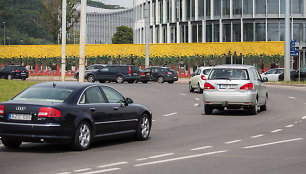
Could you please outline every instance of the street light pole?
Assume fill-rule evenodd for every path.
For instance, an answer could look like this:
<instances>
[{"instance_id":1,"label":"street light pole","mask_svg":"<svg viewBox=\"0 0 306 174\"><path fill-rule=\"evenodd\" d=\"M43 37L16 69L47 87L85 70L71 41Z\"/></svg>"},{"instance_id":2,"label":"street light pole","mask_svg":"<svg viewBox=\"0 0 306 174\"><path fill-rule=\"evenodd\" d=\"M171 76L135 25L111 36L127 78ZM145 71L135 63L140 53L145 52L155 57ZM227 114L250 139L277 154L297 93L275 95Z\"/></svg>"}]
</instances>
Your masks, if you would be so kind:
<instances>
[{"instance_id":1,"label":"street light pole","mask_svg":"<svg viewBox=\"0 0 306 174\"><path fill-rule=\"evenodd\" d=\"M79 67L79 82L84 82L85 70L85 51L86 33L86 11L87 1L85 0L81 0L81 8L80 25L80 50Z\"/></svg>"},{"instance_id":2,"label":"street light pole","mask_svg":"<svg viewBox=\"0 0 306 174\"><path fill-rule=\"evenodd\" d=\"M5 22L3 22L4 26L4 46L5 44Z\"/></svg>"},{"instance_id":3,"label":"street light pole","mask_svg":"<svg viewBox=\"0 0 306 174\"><path fill-rule=\"evenodd\" d=\"M290 9L290 0L286 0L285 3L285 46L284 67L284 81L290 81L290 13L289 15Z\"/></svg>"},{"instance_id":4,"label":"street light pole","mask_svg":"<svg viewBox=\"0 0 306 174\"><path fill-rule=\"evenodd\" d=\"M61 64L61 73L62 71L61 77L61 81L65 81L66 64L66 9L67 3L66 5L66 0L63 0L62 3L62 54L61 59L62 57Z\"/></svg>"},{"instance_id":5,"label":"street light pole","mask_svg":"<svg viewBox=\"0 0 306 174\"><path fill-rule=\"evenodd\" d=\"M149 9L148 0L146 0L145 5L145 66L146 68L149 67Z\"/></svg>"}]
</instances>

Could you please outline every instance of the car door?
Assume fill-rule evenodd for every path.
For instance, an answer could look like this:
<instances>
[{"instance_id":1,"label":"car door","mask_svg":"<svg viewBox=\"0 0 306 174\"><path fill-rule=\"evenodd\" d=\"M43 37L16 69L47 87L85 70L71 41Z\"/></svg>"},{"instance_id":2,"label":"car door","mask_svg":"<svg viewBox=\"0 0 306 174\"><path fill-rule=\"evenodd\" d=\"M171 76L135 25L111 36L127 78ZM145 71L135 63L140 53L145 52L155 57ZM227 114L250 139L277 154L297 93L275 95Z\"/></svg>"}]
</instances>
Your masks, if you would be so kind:
<instances>
[{"instance_id":1,"label":"car door","mask_svg":"<svg viewBox=\"0 0 306 174\"><path fill-rule=\"evenodd\" d=\"M107 101L101 90L98 86L94 86L87 88L82 95L82 96L79 102L80 107L81 107L91 114L93 120L94 120L96 135L100 136L104 134L113 133L113 132L112 128L110 124L106 124L111 120L111 115L113 111L112 109L107 102Z\"/></svg>"},{"instance_id":2,"label":"car door","mask_svg":"<svg viewBox=\"0 0 306 174\"><path fill-rule=\"evenodd\" d=\"M152 68L152 76L154 81L157 81L158 76L159 72L159 70L158 72L159 68Z\"/></svg>"},{"instance_id":3,"label":"car door","mask_svg":"<svg viewBox=\"0 0 306 174\"><path fill-rule=\"evenodd\" d=\"M108 66L102 68L101 69L94 72L96 76L97 81L98 80L102 80L106 81L107 80L109 75L109 71L110 67Z\"/></svg>"},{"instance_id":4,"label":"car door","mask_svg":"<svg viewBox=\"0 0 306 174\"><path fill-rule=\"evenodd\" d=\"M198 77L200 73L198 72L202 71L200 69L196 69L196 71L195 71L193 76L191 78L191 84L193 88L197 88L196 87L198 81Z\"/></svg>"},{"instance_id":5,"label":"car door","mask_svg":"<svg viewBox=\"0 0 306 174\"><path fill-rule=\"evenodd\" d=\"M133 104L127 104L125 98L117 91L109 87L105 86L101 86L102 89L108 101L108 104L111 109L112 107L112 114L108 115L112 129L116 131L117 132L130 132L135 131L137 124L138 119L137 118L137 114Z\"/></svg>"},{"instance_id":6,"label":"car door","mask_svg":"<svg viewBox=\"0 0 306 174\"><path fill-rule=\"evenodd\" d=\"M258 97L258 101L259 105L260 105L264 104L266 96L266 87L265 87L263 82L262 81L261 77L257 70L254 68L252 68L252 70L254 74L255 80L254 79L254 84L255 90L257 87Z\"/></svg>"}]
</instances>

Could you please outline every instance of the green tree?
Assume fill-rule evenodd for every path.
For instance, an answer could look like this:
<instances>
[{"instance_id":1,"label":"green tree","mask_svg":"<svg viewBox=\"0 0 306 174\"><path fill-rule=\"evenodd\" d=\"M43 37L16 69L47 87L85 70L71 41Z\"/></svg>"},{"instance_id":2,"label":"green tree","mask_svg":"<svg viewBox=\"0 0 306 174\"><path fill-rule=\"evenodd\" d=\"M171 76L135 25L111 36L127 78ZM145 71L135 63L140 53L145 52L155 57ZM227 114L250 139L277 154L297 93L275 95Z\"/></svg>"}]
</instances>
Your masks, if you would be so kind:
<instances>
[{"instance_id":1,"label":"green tree","mask_svg":"<svg viewBox=\"0 0 306 174\"><path fill-rule=\"evenodd\" d=\"M115 44L132 44L133 42L133 32L132 28L128 27L123 25L124 26L121 26L117 27L117 31L116 32L113 36L112 39L112 43Z\"/></svg>"}]
</instances>

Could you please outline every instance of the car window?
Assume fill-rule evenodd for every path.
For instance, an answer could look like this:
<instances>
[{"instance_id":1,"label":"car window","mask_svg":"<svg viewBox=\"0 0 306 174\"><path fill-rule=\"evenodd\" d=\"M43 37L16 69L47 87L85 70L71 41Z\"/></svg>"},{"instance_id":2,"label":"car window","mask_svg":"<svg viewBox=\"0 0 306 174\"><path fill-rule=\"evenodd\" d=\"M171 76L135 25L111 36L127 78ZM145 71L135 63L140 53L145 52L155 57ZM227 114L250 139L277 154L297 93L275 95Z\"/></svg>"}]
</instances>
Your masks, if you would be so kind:
<instances>
[{"instance_id":1,"label":"car window","mask_svg":"<svg viewBox=\"0 0 306 174\"><path fill-rule=\"evenodd\" d=\"M112 88L103 86L102 88L110 104L111 103L124 103L125 101L125 99L120 93L113 89Z\"/></svg>"},{"instance_id":2,"label":"car window","mask_svg":"<svg viewBox=\"0 0 306 174\"><path fill-rule=\"evenodd\" d=\"M212 70L210 69L204 69L203 72L204 75L209 75L210 71Z\"/></svg>"},{"instance_id":3,"label":"car window","mask_svg":"<svg viewBox=\"0 0 306 174\"><path fill-rule=\"evenodd\" d=\"M235 80L249 80L249 77L246 69L233 69L228 68L224 69L213 69L211 73L210 74L209 79L212 80L222 79Z\"/></svg>"},{"instance_id":4,"label":"car window","mask_svg":"<svg viewBox=\"0 0 306 174\"><path fill-rule=\"evenodd\" d=\"M254 68L252 68L253 74L254 72L255 80L261 80L261 77L257 70Z\"/></svg>"},{"instance_id":5,"label":"car window","mask_svg":"<svg viewBox=\"0 0 306 174\"><path fill-rule=\"evenodd\" d=\"M73 91L74 90L58 88L35 87L31 87L21 93L12 100L22 100L41 101L62 102L64 102Z\"/></svg>"},{"instance_id":6,"label":"car window","mask_svg":"<svg viewBox=\"0 0 306 174\"><path fill-rule=\"evenodd\" d=\"M158 68L154 68L153 67L152 72L156 72L154 73L159 72L159 69Z\"/></svg>"},{"instance_id":7,"label":"car window","mask_svg":"<svg viewBox=\"0 0 306 174\"><path fill-rule=\"evenodd\" d=\"M269 70L265 73L268 74L275 74L277 70L278 69L272 69L270 70Z\"/></svg>"},{"instance_id":8,"label":"car window","mask_svg":"<svg viewBox=\"0 0 306 174\"><path fill-rule=\"evenodd\" d=\"M79 103L82 104L93 104L102 103L106 103L104 98L99 87L95 86L96 87L91 87L87 89L86 90L83 94Z\"/></svg>"},{"instance_id":9,"label":"car window","mask_svg":"<svg viewBox=\"0 0 306 174\"><path fill-rule=\"evenodd\" d=\"M276 73L276 74L280 74L284 72L284 69L278 69Z\"/></svg>"},{"instance_id":10,"label":"car window","mask_svg":"<svg viewBox=\"0 0 306 174\"><path fill-rule=\"evenodd\" d=\"M27 69L26 68L22 66L20 66L16 67L17 70L22 71L26 71Z\"/></svg>"},{"instance_id":11,"label":"car window","mask_svg":"<svg viewBox=\"0 0 306 174\"><path fill-rule=\"evenodd\" d=\"M94 66L90 66L86 69L89 70L94 70L95 69Z\"/></svg>"},{"instance_id":12,"label":"car window","mask_svg":"<svg viewBox=\"0 0 306 174\"><path fill-rule=\"evenodd\" d=\"M104 67L100 69L101 72L105 72L109 71L109 67Z\"/></svg>"}]
</instances>

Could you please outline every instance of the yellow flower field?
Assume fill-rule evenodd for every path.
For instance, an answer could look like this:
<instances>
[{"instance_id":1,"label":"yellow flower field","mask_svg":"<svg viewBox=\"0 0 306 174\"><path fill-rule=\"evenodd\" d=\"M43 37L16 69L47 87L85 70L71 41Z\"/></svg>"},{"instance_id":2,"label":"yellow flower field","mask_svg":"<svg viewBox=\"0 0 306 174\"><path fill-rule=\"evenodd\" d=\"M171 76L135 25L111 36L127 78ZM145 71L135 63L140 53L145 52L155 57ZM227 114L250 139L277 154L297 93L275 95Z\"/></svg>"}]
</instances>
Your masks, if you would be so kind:
<instances>
[{"instance_id":1,"label":"yellow flower field","mask_svg":"<svg viewBox=\"0 0 306 174\"><path fill-rule=\"evenodd\" d=\"M175 43L167 44L150 44L150 57L161 56L182 56L205 55L217 55L228 54L228 52L245 55L249 54L254 55L258 55L262 54L269 55L284 55L284 42L234 42L228 43L224 42L222 43L218 42L216 43L183 43L179 44ZM61 57L61 45L13 45L11 46L0 46L0 58L19 58L30 57L34 58L55 57ZM115 57L120 56L122 57L131 55L140 57L144 57L145 51L145 44L100 44L98 45L86 45L86 57L109 56ZM66 57L79 57L79 45L66 45Z\"/></svg>"}]
</instances>

